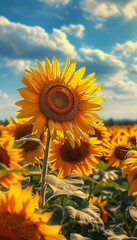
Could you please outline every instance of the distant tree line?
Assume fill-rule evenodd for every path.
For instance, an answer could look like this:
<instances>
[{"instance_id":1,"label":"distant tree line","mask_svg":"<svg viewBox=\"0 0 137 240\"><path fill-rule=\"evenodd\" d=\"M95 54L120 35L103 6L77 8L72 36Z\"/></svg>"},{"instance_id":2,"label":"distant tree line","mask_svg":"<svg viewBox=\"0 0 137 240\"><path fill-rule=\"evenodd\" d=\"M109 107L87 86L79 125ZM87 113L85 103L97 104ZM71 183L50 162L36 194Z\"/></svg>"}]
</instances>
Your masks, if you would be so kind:
<instances>
[{"instance_id":1,"label":"distant tree line","mask_svg":"<svg viewBox=\"0 0 137 240\"><path fill-rule=\"evenodd\" d=\"M8 120L6 118L5 120L1 121L3 120L0 120L0 123L4 125L7 125L8 124Z\"/></svg>"},{"instance_id":2,"label":"distant tree line","mask_svg":"<svg viewBox=\"0 0 137 240\"><path fill-rule=\"evenodd\" d=\"M136 120L126 119L117 120L112 118L109 119L104 121L106 126L120 125L124 125L137 124L137 118Z\"/></svg>"},{"instance_id":3,"label":"distant tree line","mask_svg":"<svg viewBox=\"0 0 137 240\"><path fill-rule=\"evenodd\" d=\"M137 124L137 118L136 120L124 119L118 120L111 118L104 121L104 122L106 126L120 125L124 125ZM0 122L1 124L6 125L8 124L8 120L6 118L4 121L0 120Z\"/></svg>"}]
</instances>

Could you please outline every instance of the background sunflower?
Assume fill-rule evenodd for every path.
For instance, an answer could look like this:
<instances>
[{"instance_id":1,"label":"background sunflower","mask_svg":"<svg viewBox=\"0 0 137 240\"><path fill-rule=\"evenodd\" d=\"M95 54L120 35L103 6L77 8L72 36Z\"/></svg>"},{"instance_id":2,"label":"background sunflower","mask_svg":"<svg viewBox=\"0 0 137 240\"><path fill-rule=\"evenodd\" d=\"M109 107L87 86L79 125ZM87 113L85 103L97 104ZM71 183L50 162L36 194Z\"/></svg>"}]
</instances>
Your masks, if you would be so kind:
<instances>
[{"instance_id":1,"label":"background sunflower","mask_svg":"<svg viewBox=\"0 0 137 240\"><path fill-rule=\"evenodd\" d=\"M102 152L102 147L100 147L100 141L95 138L91 138L90 141L81 141L81 145L75 144L75 146L73 149L67 139L65 141L63 145L59 140L54 140L51 144L49 156L49 163L51 163L50 167L51 171L58 170L58 177L63 177L69 173L74 172L78 173L81 176L87 176L92 173L94 168L95 169L96 168L99 161L99 157L101 156Z\"/></svg>"},{"instance_id":2,"label":"background sunflower","mask_svg":"<svg viewBox=\"0 0 137 240\"><path fill-rule=\"evenodd\" d=\"M36 140L37 140L34 135L33 137L34 137L33 141L29 140L29 137L28 139L25 143L20 146L20 147L22 150L22 156L23 160L27 163L34 163L38 162L41 157L42 159L44 155L44 151L42 145L40 144L41 142L44 146L45 144L46 139L46 135L44 132L40 135L39 140L39 141L34 141ZM9 124L5 127L5 131L4 132L5 136L13 136L15 141L20 139L28 135L31 135L32 133L33 125L31 124L27 124L27 120L25 119L14 119L14 122L11 118L9 121Z\"/></svg>"},{"instance_id":3,"label":"background sunflower","mask_svg":"<svg viewBox=\"0 0 137 240\"><path fill-rule=\"evenodd\" d=\"M5 138L0 138L0 164L4 165L5 167L5 172L3 168L3 172L1 169L0 181L0 185L1 184L6 187L9 187L11 183L17 183L19 179L20 180L22 180L24 178L21 173L22 167L22 166L18 164L23 160L21 153L22 150L13 148L14 140L15 139L11 137L9 138L3 137Z\"/></svg>"},{"instance_id":4,"label":"background sunflower","mask_svg":"<svg viewBox=\"0 0 137 240\"><path fill-rule=\"evenodd\" d=\"M19 183L17 184L11 185L8 194L4 194L3 192L0 192L0 239L21 240L33 240L31 239L40 240L48 239L51 240L53 239L58 240L62 240L66 239L65 237L58 233L60 232L61 226L57 225L48 225L48 223L54 212L50 212L42 214L35 213L35 208L37 207L39 198L38 194L36 194L32 199L32 187L29 187L22 190L21 184Z\"/></svg>"}]
</instances>

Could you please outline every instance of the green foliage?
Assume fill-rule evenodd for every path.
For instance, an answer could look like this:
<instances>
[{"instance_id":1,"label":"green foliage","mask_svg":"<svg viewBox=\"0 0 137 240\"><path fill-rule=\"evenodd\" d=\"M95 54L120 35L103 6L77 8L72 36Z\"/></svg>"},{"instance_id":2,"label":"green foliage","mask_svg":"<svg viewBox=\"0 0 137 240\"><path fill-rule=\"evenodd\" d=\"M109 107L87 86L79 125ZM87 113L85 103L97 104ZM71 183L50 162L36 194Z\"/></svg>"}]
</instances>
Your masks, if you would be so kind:
<instances>
[{"instance_id":1,"label":"green foliage","mask_svg":"<svg viewBox=\"0 0 137 240\"><path fill-rule=\"evenodd\" d=\"M120 171L112 168L107 168L106 171L99 169L95 171L93 175L85 178L81 178L78 174L73 173L66 175L63 179L59 179L57 176L51 174L46 176L47 191L44 211L49 211L54 210L54 215L51 220L51 224L62 224L62 234L69 240L90 240L88 239L95 240L99 239L102 240L136 240L137 235L136 226L137 216L134 197L128 197L127 191L128 183L126 177L123 177ZM105 223L101 218L101 210L99 207L89 203L88 199L90 199L89 197L95 196L98 197L100 196L108 202L104 209L108 212L108 219Z\"/></svg>"}]
</instances>

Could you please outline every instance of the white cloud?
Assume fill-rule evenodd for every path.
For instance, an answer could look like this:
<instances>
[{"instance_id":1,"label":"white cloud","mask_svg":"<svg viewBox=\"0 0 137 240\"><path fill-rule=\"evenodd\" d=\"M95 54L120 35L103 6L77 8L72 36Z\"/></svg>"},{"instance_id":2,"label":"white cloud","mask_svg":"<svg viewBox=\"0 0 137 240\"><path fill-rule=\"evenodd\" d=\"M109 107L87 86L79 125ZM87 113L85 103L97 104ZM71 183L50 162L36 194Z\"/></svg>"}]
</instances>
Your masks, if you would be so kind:
<instances>
[{"instance_id":1,"label":"white cloud","mask_svg":"<svg viewBox=\"0 0 137 240\"><path fill-rule=\"evenodd\" d=\"M0 99L8 99L9 98L8 94L4 92L1 90L0 91Z\"/></svg>"},{"instance_id":2,"label":"white cloud","mask_svg":"<svg viewBox=\"0 0 137 240\"><path fill-rule=\"evenodd\" d=\"M80 6L83 11L87 14L88 12L89 16L88 14L87 18L89 17L93 18L93 16L94 16L99 19L102 19L117 15L119 14L119 12L118 7L114 4L110 2L103 1L99 2L101 1L89 0L83 0L81 1L80 2Z\"/></svg>"},{"instance_id":3,"label":"white cloud","mask_svg":"<svg viewBox=\"0 0 137 240\"><path fill-rule=\"evenodd\" d=\"M77 53L75 49L75 46L71 44L67 38L66 34L60 30L54 28L51 34L48 34L42 27L36 26L33 27L18 23L10 22L7 18L3 17L0 17L0 30L1 34L0 41L0 55L8 58L23 59L23 58L27 59L34 58L43 58L45 55L50 57L54 55L59 56L68 56L68 55L73 58L77 58Z\"/></svg>"},{"instance_id":4,"label":"white cloud","mask_svg":"<svg viewBox=\"0 0 137 240\"><path fill-rule=\"evenodd\" d=\"M111 89L103 89L102 92L102 96L106 99L108 100L106 101L110 100L114 100L112 101L117 100L122 100L127 99L124 93L122 93L120 94Z\"/></svg>"},{"instance_id":5,"label":"white cloud","mask_svg":"<svg viewBox=\"0 0 137 240\"><path fill-rule=\"evenodd\" d=\"M118 101L125 100L130 100L130 102L133 98L137 100L137 83L136 83L128 78L128 71L125 63L119 59L115 55L104 52L102 50L98 49L88 48L81 48L80 51L82 55L83 61L86 62L86 66L87 66L93 69L97 74L97 79L100 84L104 86L104 90L102 92L103 96L114 101L115 100L120 100Z\"/></svg>"},{"instance_id":6,"label":"white cloud","mask_svg":"<svg viewBox=\"0 0 137 240\"><path fill-rule=\"evenodd\" d=\"M95 29L98 29L103 28L103 23L99 22L97 22L95 26Z\"/></svg>"},{"instance_id":7,"label":"white cloud","mask_svg":"<svg viewBox=\"0 0 137 240\"><path fill-rule=\"evenodd\" d=\"M118 55L122 57L130 57L132 53L133 53L137 52L137 41L135 42L134 42L130 40L122 44L116 43L116 45L113 49L112 53Z\"/></svg>"},{"instance_id":8,"label":"white cloud","mask_svg":"<svg viewBox=\"0 0 137 240\"><path fill-rule=\"evenodd\" d=\"M97 21L102 22L102 26L105 19L110 17L113 16L117 16L119 14L119 10L118 10L117 6L116 6L110 2L105 3L105 1L101 1L101 2L93 0L84 0L80 1L80 7L82 10L86 19L88 20L92 19L96 19Z\"/></svg>"},{"instance_id":9,"label":"white cloud","mask_svg":"<svg viewBox=\"0 0 137 240\"><path fill-rule=\"evenodd\" d=\"M32 62L28 60L19 59L17 60L13 60L12 58L12 60L8 58L4 58L4 62L6 67L11 71L16 74L21 74L23 70L27 68L27 67L31 65Z\"/></svg>"},{"instance_id":10,"label":"white cloud","mask_svg":"<svg viewBox=\"0 0 137 240\"><path fill-rule=\"evenodd\" d=\"M40 2L44 2L43 3L54 7L58 7L63 6L68 4L70 0L39 0Z\"/></svg>"},{"instance_id":11,"label":"white cloud","mask_svg":"<svg viewBox=\"0 0 137 240\"><path fill-rule=\"evenodd\" d=\"M121 11L127 19L131 19L135 17L137 17L137 1L135 0L131 0L126 4L125 5L121 10Z\"/></svg>"},{"instance_id":12,"label":"white cloud","mask_svg":"<svg viewBox=\"0 0 137 240\"><path fill-rule=\"evenodd\" d=\"M136 63L137 61L137 57L134 57L133 59Z\"/></svg>"},{"instance_id":13,"label":"white cloud","mask_svg":"<svg viewBox=\"0 0 137 240\"><path fill-rule=\"evenodd\" d=\"M54 27L53 32L50 36L54 43L55 41L56 45L56 49L54 50L61 52L63 55L63 53L68 56L72 56L70 57L74 58L78 57L78 55L75 49L75 46L70 43L67 38L67 35L61 31L62 30L56 29Z\"/></svg>"},{"instance_id":14,"label":"white cloud","mask_svg":"<svg viewBox=\"0 0 137 240\"><path fill-rule=\"evenodd\" d=\"M128 73L129 72L125 69L120 69L122 70L119 70L115 73L111 74L111 73L107 75L103 76L102 74L102 82L104 87L103 94L104 97L107 98L115 100L128 100L132 101L133 99L137 101L137 84L135 81L131 80L129 80Z\"/></svg>"},{"instance_id":15,"label":"white cloud","mask_svg":"<svg viewBox=\"0 0 137 240\"><path fill-rule=\"evenodd\" d=\"M61 28L62 31L68 34L73 35L74 35L79 38L82 38L84 34L85 28L82 24L78 24L74 25L75 24L71 24L68 26L63 25Z\"/></svg>"},{"instance_id":16,"label":"white cloud","mask_svg":"<svg viewBox=\"0 0 137 240\"><path fill-rule=\"evenodd\" d=\"M13 118L17 117L16 116L15 113L18 109L19 108L12 103L15 102L15 99L11 99L10 97L7 99L3 99L0 103L0 120L4 121L5 120L12 117Z\"/></svg>"},{"instance_id":17,"label":"white cloud","mask_svg":"<svg viewBox=\"0 0 137 240\"><path fill-rule=\"evenodd\" d=\"M133 82L135 81L127 80L123 79L123 80L118 79L115 82L111 75L110 79L107 79L105 83L104 84L103 96L106 98L116 100L114 99L121 100L137 100L137 93L136 95L137 89L137 83ZM107 86L110 84L108 83L110 80L112 80L110 86ZM112 76L115 77L117 76ZM106 86L106 90L105 88Z\"/></svg>"},{"instance_id":18,"label":"white cloud","mask_svg":"<svg viewBox=\"0 0 137 240\"><path fill-rule=\"evenodd\" d=\"M135 74L137 74L137 64L132 64L131 67L131 72Z\"/></svg>"},{"instance_id":19,"label":"white cloud","mask_svg":"<svg viewBox=\"0 0 137 240\"><path fill-rule=\"evenodd\" d=\"M105 0L102 1L98 0L81 0L80 3L80 7L83 11L86 19L92 19L96 18L99 21L104 21L109 18L112 17L122 16L128 20L133 18L137 17L137 1L135 0L125 1L119 1L109 0L111 1Z\"/></svg>"},{"instance_id":20,"label":"white cloud","mask_svg":"<svg viewBox=\"0 0 137 240\"><path fill-rule=\"evenodd\" d=\"M137 119L136 106L134 99L130 100L132 101L126 100L128 101L122 100L114 100L106 99L103 104L103 109L98 113L105 119L110 119L108 118L118 119L133 119L133 120Z\"/></svg>"},{"instance_id":21,"label":"white cloud","mask_svg":"<svg viewBox=\"0 0 137 240\"><path fill-rule=\"evenodd\" d=\"M116 71L118 71L118 69L123 69L125 68L125 64L114 55L107 53L99 49L95 49L87 47L83 47L79 49L84 58L85 59L90 62L98 64L101 68L101 64L103 68L104 66L104 71L107 71L109 74L110 70L110 68L112 73Z\"/></svg>"}]
</instances>

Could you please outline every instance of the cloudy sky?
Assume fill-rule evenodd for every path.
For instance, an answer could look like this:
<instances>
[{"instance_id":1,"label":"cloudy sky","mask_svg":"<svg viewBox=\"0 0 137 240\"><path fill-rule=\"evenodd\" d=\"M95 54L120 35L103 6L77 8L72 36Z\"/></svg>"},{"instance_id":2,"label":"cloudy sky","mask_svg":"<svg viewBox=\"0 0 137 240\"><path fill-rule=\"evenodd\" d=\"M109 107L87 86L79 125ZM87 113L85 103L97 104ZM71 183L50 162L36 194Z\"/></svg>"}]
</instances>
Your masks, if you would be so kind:
<instances>
[{"instance_id":1,"label":"cloudy sky","mask_svg":"<svg viewBox=\"0 0 137 240\"><path fill-rule=\"evenodd\" d=\"M77 68L84 65L87 69L86 74L92 72L96 72L97 82L104 86L104 90L99 94L107 99L102 105L103 109L99 113L105 120L110 118L119 119L137 119L137 0L26 0L22 1L16 0L1 0L0 13L0 121L10 117L15 117L14 113L18 108L14 106L13 102L21 99L17 89L22 87L20 77L24 75L24 69L30 65L35 66L35 59L43 61L46 56L51 60L53 56L57 57L62 64L65 60L68 55L77 61Z\"/></svg>"}]
</instances>

